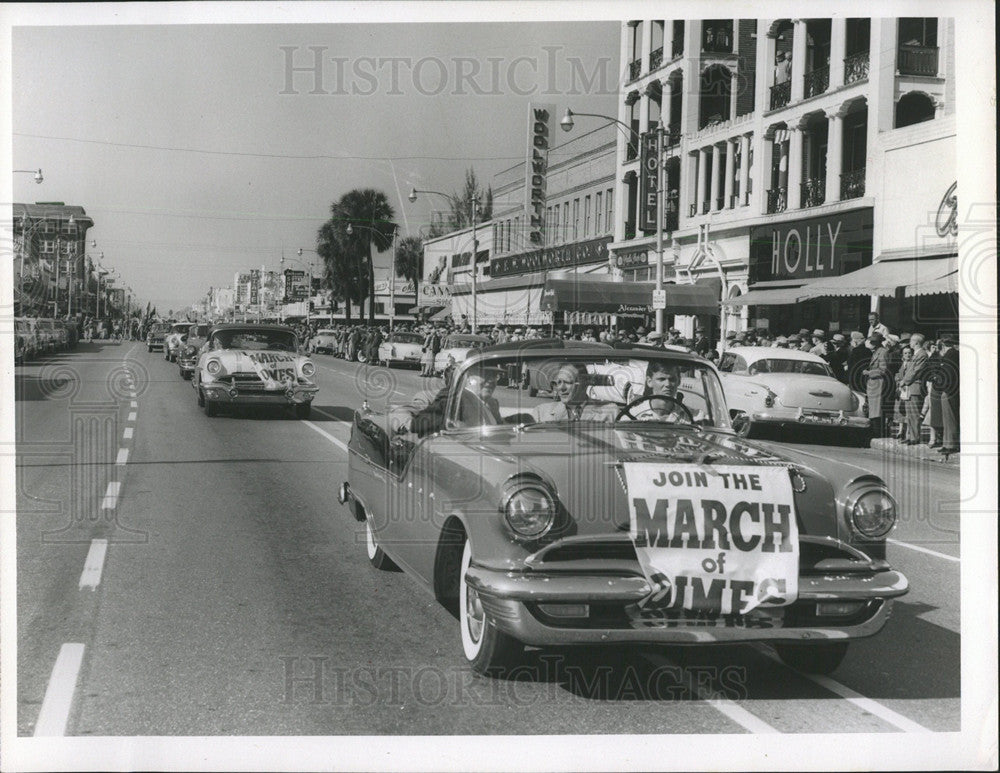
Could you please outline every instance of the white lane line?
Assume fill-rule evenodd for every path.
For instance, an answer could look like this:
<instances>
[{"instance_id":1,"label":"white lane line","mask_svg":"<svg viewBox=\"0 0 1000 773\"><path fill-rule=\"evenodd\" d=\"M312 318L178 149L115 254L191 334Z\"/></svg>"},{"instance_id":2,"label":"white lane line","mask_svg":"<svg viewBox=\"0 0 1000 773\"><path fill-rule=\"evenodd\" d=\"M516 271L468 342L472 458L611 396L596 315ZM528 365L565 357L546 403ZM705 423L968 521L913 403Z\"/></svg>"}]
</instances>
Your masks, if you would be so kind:
<instances>
[{"instance_id":1,"label":"white lane line","mask_svg":"<svg viewBox=\"0 0 1000 773\"><path fill-rule=\"evenodd\" d=\"M781 732L744 708L734 701L720 697L696 682L690 671L682 668L686 688L704 702L749 732L756 734L776 734ZM655 665L662 667L681 668L669 660L659 655L645 652L642 656Z\"/></svg>"},{"instance_id":2,"label":"white lane line","mask_svg":"<svg viewBox=\"0 0 1000 773\"><path fill-rule=\"evenodd\" d=\"M120 448L118 451L115 464L119 466L127 464L129 453L129 448Z\"/></svg>"},{"instance_id":3,"label":"white lane line","mask_svg":"<svg viewBox=\"0 0 1000 773\"><path fill-rule=\"evenodd\" d=\"M137 401L133 400L131 400L130 403L130 408L137 408Z\"/></svg>"},{"instance_id":4,"label":"white lane line","mask_svg":"<svg viewBox=\"0 0 1000 773\"><path fill-rule=\"evenodd\" d=\"M311 428L326 438L331 442L346 452L348 449L347 445L340 440L324 430L314 423L307 420L301 420L303 424Z\"/></svg>"},{"instance_id":5,"label":"white lane line","mask_svg":"<svg viewBox=\"0 0 1000 773\"><path fill-rule=\"evenodd\" d=\"M107 539L93 539L88 554L85 560L85 565L79 581L79 589L89 588L94 591L100 582L106 552L108 544Z\"/></svg>"},{"instance_id":6,"label":"white lane line","mask_svg":"<svg viewBox=\"0 0 1000 773\"><path fill-rule=\"evenodd\" d=\"M929 729L909 719L872 699L868 698L827 676L800 671L789 666L781 661L779 657L760 644L754 644L756 649L770 659L796 672L796 673L848 701L862 710L875 716L904 732L913 733L931 733Z\"/></svg>"},{"instance_id":7,"label":"white lane line","mask_svg":"<svg viewBox=\"0 0 1000 773\"><path fill-rule=\"evenodd\" d=\"M133 436L134 428L130 427L126 427L123 433L123 439L131 439Z\"/></svg>"},{"instance_id":8,"label":"white lane line","mask_svg":"<svg viewBox=\"0 0 1000 773\"><path fill-rule=\"evenodd\" d=\"M960 563L960 558L941 553L927 548L889 538L885 539L889 543L927 554L945 560Z\"/></svg>"},{"instance_id":9,"label":"white lane line","mask_svg":"<svg viewBox=\"0 0 1000 773\"><path fill-rule=\"evenodd\" d=\"M345 421L334 415L318 407L313 406L312 410L322 414L345 426L350 426L350 422Z\"/></svg>"},{"instance_id":10,"label":"white lane line","mask_svg":"<svg viewBox=\"0 0 1000 773\"><path fill-rule=\"evenodd\" d=\"M64 736L67 724L84 652L84 643L63 643L52 672L50 678L35 727L34 736Z\"/></svg>"},{"instance_id":11,"label":"white lane line","mask_svg":"<svg viewBox=\"0 0 1000 773\"><path fill-rule=\"evenodd\" d=\"M115 509L121 486L121 483L117 481L108 482L108 487L102 503L102 509Z\"/></svg>"},{"instance_id":12,"label":"white lane line","mask_svg":"<svg viewBox=\"0 0 1000 773\"><path fill-rule=\"evenodd\" d=\"M128 422L132 422L136 421L137 416L137 412L133 411L128 414L127 420Z\"/></svg>"}]
</instances>

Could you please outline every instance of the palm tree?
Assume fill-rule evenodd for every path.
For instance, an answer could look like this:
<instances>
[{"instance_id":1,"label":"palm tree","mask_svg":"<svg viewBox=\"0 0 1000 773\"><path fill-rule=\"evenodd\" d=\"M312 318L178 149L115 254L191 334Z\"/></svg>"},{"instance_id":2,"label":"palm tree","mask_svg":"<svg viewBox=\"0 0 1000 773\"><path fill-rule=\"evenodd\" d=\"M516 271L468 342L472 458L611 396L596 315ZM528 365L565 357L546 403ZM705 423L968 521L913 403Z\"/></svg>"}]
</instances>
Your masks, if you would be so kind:
<instances>
[{"instance_id":1,"label":"palm tree","mask_svg":"<svg viewBox=\"0 0 1000 773\"><path fill-rule=\"evenodd\" d=\"M408 236L398 241L395 254L395 274L413 283L417 295L419 290L419 281L423 272L423 241L417 236Z\"/></svg>"},{"instance_id":2,"label":"palm tree","mask_svg":"<svg viewBox=\"0 0 1000 773\"><path fill-rule=\"evenodd\" d=\"M339 218L350 254L361 255L362 271L367 271L367 288L364 294L369 298L368 309L369 324L373 324L375 315L374 294L374 264L372 247L377 253L391 248L396 227L394 220L395 213L386 195L377 189L354 189L343 195L331 210L334 218Z\"/></svg>"},{"instance_id":3,"label":"palm tree","mask_svg":"<svg viewBox=\"0 0 1000 773\"><path fill-rule=\"evenodd\" d=\"M331 218L321 226L317 234L317 244L316 251L323 261L325 277L331 288L331 296L334 300L345 302L345 317L348 322L351 318L351 301L361 302L365 296L366 278L361 273L360 256L356 254L355 245L347 239L346 224L341 217L337 203L331 206Z\"/></svg>"}]
</instances>

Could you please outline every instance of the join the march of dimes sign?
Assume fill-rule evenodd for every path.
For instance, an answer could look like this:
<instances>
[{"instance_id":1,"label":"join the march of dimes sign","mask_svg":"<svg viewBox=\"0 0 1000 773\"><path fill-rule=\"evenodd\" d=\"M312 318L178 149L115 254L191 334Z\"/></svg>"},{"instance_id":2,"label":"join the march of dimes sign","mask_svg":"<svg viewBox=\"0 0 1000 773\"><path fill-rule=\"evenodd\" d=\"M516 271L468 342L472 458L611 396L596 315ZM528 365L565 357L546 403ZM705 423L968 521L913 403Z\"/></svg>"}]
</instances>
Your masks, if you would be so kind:
<instances>
[{"instance_id":1,"label":"join the march of dimes sign","mask_svg":"<svg viewBox=\"0 0 1000 773\"><path fill-rule=\"evenodd\" d=\"M624 468L630 509L630 531L641 566L654 591L643 603L662 609L743 616L756 608L782 606L794 602L798 592L798 536L791 479L787 468L725 465L711 466L689 464L625 463Z\"/></svg>"}]
</instances>

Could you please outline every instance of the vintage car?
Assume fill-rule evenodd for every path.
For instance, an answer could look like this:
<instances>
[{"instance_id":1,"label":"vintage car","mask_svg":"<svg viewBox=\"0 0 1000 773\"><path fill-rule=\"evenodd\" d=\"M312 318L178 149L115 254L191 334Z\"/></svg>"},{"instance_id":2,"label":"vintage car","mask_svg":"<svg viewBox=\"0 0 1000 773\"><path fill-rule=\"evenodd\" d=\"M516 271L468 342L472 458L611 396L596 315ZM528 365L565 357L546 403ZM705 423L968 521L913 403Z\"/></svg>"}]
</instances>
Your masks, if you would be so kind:
<instances>
[{"instance_id":1,"label":"vintage car","mask_svg":"<svg viewBox=\"0 0 1000 773\"><path fill-rule=\"evenodd\" d=\"M150 353L155 349L165 350L165 337L170 328L169 323L153 323L148 331L146 341L147 345L147 349Z\"/></svg>"},{"instance_id":2,"label":"vintage car","mask_svg":"<svg viewBox=\"0 0 1000 773\"><path fill-rule=\"evenodd\" d=\"M494 343L487 336L464 333L452 333L445 337L441 348L435 356L433 369L436 374L443 374L449 367L461 364L473 352Z\"/></svg>"},{"instance_id":3,"label":"vintage car","mask_svg":"<svg viewBox=\"0 0 1000 773\"><path fill-rule=\"evenodd\" d=\"M211 326L208 322L189 325L183 344L177 352L176 358L181 378L186 380L192 378L196 367L201 348L206 343Z\"/></svg>"},{"instance_id":4,"label":"vintage car","mask_svg":"<svg viewBox=\"0 0 1000 773\"><path fill-rule=\"evenodd\" d=\"M744 346L730 349L721 355L719 366L723 387L734 427L739 434L749 437L760 427L766 425L774 427L803 426L837 428L854 432L858 440L867 442L869 438L869 421L865 414L865 396L852 390L834 377L829 365L819 356L802 351L771 347Z\"/></svg>"},{"instance_id":5,"label":"vintage car","mask_svg":"<svg viewBox=\"0 0 1000 773\"><path fill-rule=\"evenodd\" d=\"M191 324L188 320L181 322L176 322L171 325L165 336L163 349L164 353L164 359L170 362L175 362L178 354L186 338L187 333Z\"/></svg>"},{"instance_id":6,"label":"vintage car","mask_svg":"<svg viewBox=\"0 0 1000 773\"><path fill-rule=\"evenodd\" d=\"M292 407L297 418L309 418L311 403L319 388L314 381L315 365L307 357L299 353L299 344L295 331L288 326L269 324L244 324L232 323L213 326L199 357L192 380L198 395L198 405L204 408L206 416L216 416L222 406L276 405Z\"/></svg>"},{"instance_id":7,"label":"vintage car","mask_svg":"<svg viewBox=\"0 0 1000 773\"><path fill-rule=\"evenodd\" d=\"M51 353L55 352L62 348L59 332L56 325L56 321L52 318L37 318L36 323L38 332L40 351Z\"/></svg>"},{"instance_id":8,"label":"vintage car","mask_svg":"<svg viewBox=\"0 0 1000 773\"><path fill-rule=\"evenodd\" d=\"M34 318L20 317L15 319L15 362L22 363L35 357L40 350L37 326L37 322Z\"/></svg>"},{"instance_id":9,"label":"vintage car","mask_svg":"<svg viewBox=\"0 0 1000 773\"><path fill-rule=\"evenodd\" d=\"M424 336L418 333L406 332L393 332L379 345L378 356L379 362L390 367L394 364L407 364L419 367L423 353L423 346Z\"/></svg>"},{"instance_id":10,"label":"vintage car","mask_svg":"<svg viewBox=\"0 0 1000 773\"><path fill-rule=\"evenodd\" d=\"M514 352L495 350L474 355L457 368L452 383L432 399L375 410L367 404L353 416L348 473L337 497L364 527L368 558L376 568L400 567L458 616L463 655L475 671L489 674L516 664L523 646L603 645L633 643L707 646L765 641L795 668L828 674L840 664L851 640L876 634L887 621L892 599L907 593L908 581L886 561L886 537L897 521L897 505L881 479L870 471L814 454L747 440L734 433L715 365L695 355L664 351L575 348L560 352L555 347ZM512 364L530 367L559 356L563 362L554 399L532 398L519 387L497 387L497 376ZM612 386L616 366L633 367L636 360L646 363L645 389L627 403L593 399L590 390Z\"/></svg>"},{"instance_id":11,"label":"vintage car","mask_svg":"<svg viewBox=\"0 0 1000 773\"><path fill-rule=\"evenodd\" d=\"M310 351L314 353L324 353L331 354L335 352L337 344L336 331L329 329L320 329L310 340L309 345Z\"/></svg>"}]
</instances>

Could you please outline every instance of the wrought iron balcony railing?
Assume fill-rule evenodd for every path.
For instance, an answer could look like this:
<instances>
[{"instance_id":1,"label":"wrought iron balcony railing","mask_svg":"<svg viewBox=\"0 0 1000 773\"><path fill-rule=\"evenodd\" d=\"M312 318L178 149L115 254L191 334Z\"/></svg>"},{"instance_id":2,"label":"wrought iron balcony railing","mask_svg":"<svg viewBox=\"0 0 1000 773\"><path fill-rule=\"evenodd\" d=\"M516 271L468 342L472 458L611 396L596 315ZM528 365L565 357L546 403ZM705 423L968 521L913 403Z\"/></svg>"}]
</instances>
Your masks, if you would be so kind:
<instances>
[{"instance_id":1,"label":"wrought iron balcony railing","mask_svg":"<svg viewBox=\"0 0 1000 773\"><path fill-rule=\"evenodd\" d=\"M629 62L629 81L633 81L639 78L641 71L641 59L637 59Z\"/></svg>"},{"instance_id":2,"label":"wrought iron balcony railing","mask_svg":"<svg viewBox=\"0 0 1000 773\"><path fill-rule=\"evenodd\" d=\"M655 70L662 66L663 62L663 48L662 46L651 51L650 56L650 70Z\"/></svg>"},{"instance_id":3,"label":"wrought iron balcony railing","mask_svg":"<svg viewBox=\"0 0 1000 773\"><path fill-rule=\"evenodd\" d=\"M677 211L666 211L664 214L664 229L667 231L676 231L679 227L679 216Z\"/></svg>"},{"instance_id":4,"label":"wrought iron balcony railing","mask_svg":"<svg viewBox=\"0 0 1000 773\"><path fill-rule=\"evenodd\" d=\"M725 205L725 196L723 195L717 197L715 201L715 206L716 210L720 210L724 209Z\"/></svg>"},{"instance_id":5,"label":"wrought iron balcony railing","mask_svg":"<svg viewBox=\"0 0 1000 773\"><path fill-rule=\"evenodd\" d=\"M638 157L639 137L637 132L632 132L628 143L626 147L626 161L630 161L634 160Z\"/></svg>"},{"instance_id":6,"label":"wrought iron balcony railing","mask_svg":"<svg viewBox=\"0 0 1000 773\"><path fill-rule=\"evenodd\" d=\"M807 178L801 184L801 207L811 207L818 206L824 203L825 199L825 187L826 181L824 177L818 177L814 178Z\"/></svg>"},{"instance_id":7,"label":"wrought iron balcony railing","mask_svg":"<svg viewBox=\"0 0 1000 773\"><path fill-rule=\"evenodd\" d=\"M708 214L710 210L711 204L711 200L707 200L702 203L702 214Z\"/></svg>"},{"instance_id":8,"label":"wrought iron balcony railing","mask_svg":"<svg viewBox=\"0 0 1000 773\"><path fill-rule=\"evenodd\" d=\"M787 207L787 192L786 188L775 188L767 191L767 214L776 213L785 211Z\"/></svg>"},{"instance_id":9,"label":"wrought iron balcony railing","mask_svg":"<svg viewBox=\"0 0 1000 773\"><path fill-rule=\"evenodd\" d=\"M670 148L680 144L681 139L680 124L673 124L668 126L664 138L665 147Z\"/></svg>"},{"instance_id":10,"label":"wrought iron balcony railing","mask_svg":"<svg viewBox=\"0 0 1000 773\"><path fill-rule=\"evenodd\" d=\"M900 45L898 49L897 68L901 75L915 75L936 76L938 72L938 48L933 46L914 46Z\"/></svg>"},{"instance_id":11,"label":"wrought iron balcony railing","mask_svg":"<svg viewBox=\"0 0 1000 773\"><path fill-rule=\"evenodd\" d=\"M683 38L679 39L674 39L672 42L671 53L671 57L674 58L680 57L683 54L684 44Z\"/></svg>"},{"instance_id":12,"label":"wrought iron balcony railing","mask_svg":"<svg viewBox=\"0 0 1000 773\"><path fill-rule=\"evenodd\" d=\"M841 174L840 196L841 200L847 200L862 197L865 192L865 167Z\"/></svg>"},{"instance_id":13,"label":"wrought iron balcony railing","mask_svg":"<svg viewBox=\"0 0 1000 773\"><path fill-rule=\"evenodd\" d=\"M804 97L806 98L818 95L823 93L829 88L829 67L825 66L813 70L805 74L804 79Z\"/></svg>"},{"instance_id":14,"label":"wrought iron balcony railing","mask_svg":"<svg viewBox=\"0 0 1000 773\"><path fill-rule=\"evenodd\" d=\"M770 109L773 110L783 107L789 104L791 97L791 81L786 82L773 85L770 89Z\"/></svg>"},{"instance_id":15,"label":"wrought iron balcony railing","mask_svg":"<svg viewBox=\"0 0 1000 773\"><path fill-rule=\"evenodd\" d=\"M844 59L844 84L848 85L868 78L869 74L870 58L868 51L863 51L854 54Z\"/></svg>"},{"instance_id":16,"label":"wrought iron balcony railing","mask_svg":"<svg viewBox=\"0 0 1000 773\"><path fill-rule=\"evenodd\" d=\"M689 205L689 217L693 217L697 216L698 212L697 204L693 203Z\"/></svg>"}]
</instances>

